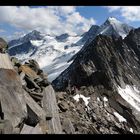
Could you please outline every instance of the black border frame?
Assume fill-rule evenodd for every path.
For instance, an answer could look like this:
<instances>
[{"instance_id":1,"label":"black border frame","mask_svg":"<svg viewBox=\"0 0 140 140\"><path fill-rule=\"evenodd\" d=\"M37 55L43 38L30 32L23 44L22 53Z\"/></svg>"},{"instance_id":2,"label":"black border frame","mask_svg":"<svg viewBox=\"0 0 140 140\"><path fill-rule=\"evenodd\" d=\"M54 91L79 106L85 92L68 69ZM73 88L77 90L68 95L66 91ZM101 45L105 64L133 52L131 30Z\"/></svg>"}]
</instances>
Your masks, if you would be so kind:
<instances>
[{"instance_id":1,"label":"black border frame","mask_svg":"<svg viewBox=\"0 0 140 140\"><path fill-rule=\"evenodd\" d=\"M98 6L102 6L106 5L107 6L109 5L114 6L112 5L117 6L136 6L140 5L140 4L137 3L140 2L140 1L136 0L0 0L0 5L11 6L24 6L26 5L31 6L35 6L39 5L43 6L47 5L45 6L65 6L63 5L70 6L76 5L79 6L77 5L88 6L93 5Z\"/></svg>"}]
</instances>

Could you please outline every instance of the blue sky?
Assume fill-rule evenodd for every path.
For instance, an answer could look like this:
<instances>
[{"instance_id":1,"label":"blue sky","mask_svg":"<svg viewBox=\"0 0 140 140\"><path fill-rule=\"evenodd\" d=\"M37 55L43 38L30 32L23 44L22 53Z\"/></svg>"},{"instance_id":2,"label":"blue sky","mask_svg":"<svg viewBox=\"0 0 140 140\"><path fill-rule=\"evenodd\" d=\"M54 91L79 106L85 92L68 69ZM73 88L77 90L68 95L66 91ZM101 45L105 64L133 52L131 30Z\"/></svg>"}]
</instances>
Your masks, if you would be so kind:
<instances>
[{"instance_id":1,"label":"blue sky","mask_svg":"<svg viewBox=\"0 0 140 140\"><path fill-rule=\"evenodd\" d=\"M108 17L112 17L111 16L116 18L121 21L137 28L138 27L140 27L140 20L138 21L129 21L125 20L125 18L121 16L120 15L120 11L118 10L119 11L109 12L109 11L106 7L100 6L88 6L80 7L81 6L77 7L77 12L78 10L81 14L82 15L87 18L93 17L97 20L97 24L99 25L103 24L103 23ZM140 10L140 7L138 6L133 6L135 8L139 8Z\"/></svg>"},{"instance_id":2,"label":"blue sky","mask_svg":"<svg viewBox=\"0 0 140 140\"><path fill-rule=\"evenodd\" d=\"M140 27L140 6L86 6L76 6L78 7L72 6L48 6L44 7L40 6L32 7L24 6L20 7L12 6L0 6L0 36L4 37L6 39L11 40L9 39L17 38L22 35L36 29L42 32L54 35L58 35L64 33L68 33L73 35L80 34L84 33L86 31L94 24L100 25L104 23L107 18L112 16L123 22L128 24L134 27Z\"/></svg>"}]
</instances>

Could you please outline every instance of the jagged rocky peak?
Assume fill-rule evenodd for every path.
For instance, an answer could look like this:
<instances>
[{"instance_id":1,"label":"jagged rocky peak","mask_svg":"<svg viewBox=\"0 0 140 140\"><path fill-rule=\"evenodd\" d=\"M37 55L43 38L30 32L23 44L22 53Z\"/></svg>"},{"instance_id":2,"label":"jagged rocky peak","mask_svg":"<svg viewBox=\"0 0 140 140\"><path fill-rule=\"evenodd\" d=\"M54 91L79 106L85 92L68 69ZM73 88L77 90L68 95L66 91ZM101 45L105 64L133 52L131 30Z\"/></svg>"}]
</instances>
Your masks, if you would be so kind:
<instances>
[{"instance_id":1,"label":"jagged rocky peak","mask_svg":"<svg viewBox=\"0 0 140 140\"><path fill-rule=\"evenodd\" d=\"M92 25L90 29L84 34L83 38L78 41L77 44L81 44L84 43L84 47L82 49L88 45L90 44L90 42L94 40L96 36L100 34L108 36L113 36L117 38L119 38L121 36L123 38L125 38L129 33L133 28L134 30L134 28L124 23L123 23L115 18L113 17L109 17L103 24L99 26L97 25ZM74 55L74 57L72 59L76 57Z\"/></svg>"},{"instance_id":2,"label":"jagged rocky peak","mask_svg":"<svg viewBox=\"0 0 140 140\"><path fill-rule=\"evenodd\" d=\"M42 39L42 36L40 32L36 30L33 30L33 31L27 34L27 37L32 40L38 40Z\"/></svg>"},{"instance_id":3,"label":"jagged rocky peak","mask_svg":"<svg viewBox=\"0 0 140 140\"><path fill-rule=\"evenodd\" d=\"M106 22L111 23L115 23L113 22L118 23L116 22L121 23L121 22L114 17L108 17L106 21Z\"/></svg>"},{"instance_id":4,"label":"jagged rocky peak","mask_svg":"<svg viewBox=\"0 0 140 140\"><path fill-rule=\"evenodd\" d=\"M115 18L113 17L109 17L100 27L99 34L110 35L114 35L116 37L122 36L124 39L126 36L130 31L130 30L134 29L134 28L124 23L123 23Z\"/></svg>"},{"instance_id":5,"label":"jagged rocky peak","mask_svg":"<svg viewBox=\"0 0 140 140\"><path fill-rule=\"evenodd\" d=\"M8 44L10 47L22 44L27 42L31 40L41 40L43 38L43 34L42 34L38 31L36 30L34 30L25 35L17 39L13 40L11 40Z\"/></svg>"},{"instance_id":6,"label":"jagged rocky peak","mask_svg":"<svg viewBox=\"0 0 140 140\"><path fill-rule=\"evenodd\" d=\"M98 30L100 27L97 25L92 25L90 29L83 35L83 38L78 42L80 43L81 42L82 43L88 41L86 42L90 42L91 39L92 41L93 37L94 39L96 35Z\"/></svg>"}]
</instances>

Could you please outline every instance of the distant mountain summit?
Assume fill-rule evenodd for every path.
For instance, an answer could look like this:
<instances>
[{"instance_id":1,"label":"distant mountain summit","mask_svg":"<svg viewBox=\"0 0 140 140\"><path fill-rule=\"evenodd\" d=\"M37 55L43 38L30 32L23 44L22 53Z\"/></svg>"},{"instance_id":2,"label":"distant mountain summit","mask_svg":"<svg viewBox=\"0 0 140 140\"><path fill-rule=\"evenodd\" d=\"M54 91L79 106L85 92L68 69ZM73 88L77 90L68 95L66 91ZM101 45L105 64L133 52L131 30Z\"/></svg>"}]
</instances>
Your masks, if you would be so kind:
<instances>
[{"instance_id":1,"label":"distant mountain summit","mask_svg":"<svg viewBox=\"0 0 140 140\"><path fill-rule=\"evenodd\" d=\"M121 36L122 38L126 37L126 36L130 31L130 30L134 29L133 27L121 22L122 21L120 21L113 17L109 17L101 26L96 25L92 25L88 32L85 34L81 40L81 42L86 42L86 44L90 43L90 41L94 39L97 35L101 34L109 36L113 36L117 37L117 38Z\"/></svg>"},{"instance_id":2,"label":"distant mountain summit","mask_svg":"<svg viewBox=\"0 0 140 140\"><path fill-rule=\"evenodd\" d=\"M8 45L11 46L16 46L27 42L31 40L41 40L43 37L39 31L33 30L33 31L29 33L24 36L14 40L9 41Z\"/></svg>"},{"instance_id":3,"label":"distant mountain summit","mask_svg":"<svg viewBox=\"0 0 140 140\"><path fill-rule=\"evenodd\" d=\"M127 36L127 35L130 31L131 30L134 28L126 24L121 22L115 18L113 17L109 17L105 22L105 23L101 25L99 30L98 33L99 34L101 34L109 36L113 35L113 36L117 37L121 36L123 38Z\"/></svg>"}]
</instances>

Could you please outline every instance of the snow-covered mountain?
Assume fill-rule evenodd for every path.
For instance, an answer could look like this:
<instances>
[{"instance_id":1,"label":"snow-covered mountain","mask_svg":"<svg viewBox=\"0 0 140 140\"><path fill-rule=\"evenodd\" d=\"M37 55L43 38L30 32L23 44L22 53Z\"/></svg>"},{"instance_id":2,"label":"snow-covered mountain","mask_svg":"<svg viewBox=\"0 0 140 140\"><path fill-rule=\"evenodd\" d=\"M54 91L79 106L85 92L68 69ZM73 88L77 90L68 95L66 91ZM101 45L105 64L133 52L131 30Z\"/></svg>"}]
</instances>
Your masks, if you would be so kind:
<instances>
[{"instance_id":1,"label":"snow-covered mountain","mask_svg":"<svg viewBox=\"0 0 140 140\"><path fill-rule=\"evenodd\" d=\"M47 34L43 34L35 30L24 36L18 39L10 41L9 44L9 54L12 56L18 57L21 61L24 61L32 58L38 61L38 62L40 66L44 71L48 73L48 78L51 82L53 80L63 72L73 61L72 61L74 57L81 49L85 47L98 35L100 34L117 37L122 36L123 39L130 31L133 27L123 23L112 17L109 17L101 26L93 25L92 26L89 30L89 31L80 36L72 36L66 33L63 34L59 36L52 36Z\"/></svg>"},{"instance_id":2,"label":"snow-covered mountain","mask_svg":"<svg viewBox=\"0 0 140 140\"><path fill-rule=\"evenodd\" d=\"M130 31L131 30L134 28L130 26L119 21L115 18L111 17L109 17L104 24L100 26L100 28L98 32L98 34L109 35L114 35L116 37L122 36L122 38L125 38Z\"/></svg>"},{"instance_id":3,"label":"snow-covered mountain","mask_svg":"<svg viewBox=\"0 0 140 140\"><path fill-rule=\"evenodd\" d=\"M38 62L40 66L48 75L48 79L51 81L55 79L61 72L69 66L71 62L69 63L66 62L74 55L78 52L83 45L82 44L78 46L74 44L83 37L79 36L71 36L67 34L63 34L59 36L53 36L46 34L41 34L40 32L36 31L32 31L32 32L16 40L13 40L9 42L9 54L16 57L20 60L24 62L24 61L32 58L38 61Z\"/></svg>"},{"instance_id":4,"label":"snow-covered mountain","mask_svg":"<svg viewBox=\"0 0 140 140\"><path fill-rule=\"evenodd\" d=\"M97 35L101 34L109 36L121 37L124 38L127 36L130 31L130 30L134 29L133 27L121 22L122 21L120 21L113 17L109 17L101 26L93 25L89 30L83 37L81 40L81 42L87 42L87 44L97 36Z\"/></svg>"},{"instance_id":5,"label":"snow-covered mountain","mask_svg":"<svg viewBox=\"0 0 140 140\"><path fill-rule=\"evenodd\" d=\"M41 40L43 38L43 34L42 34L39 32L35 30L33 30L33 31L29 33L24 36L14 40L12 40L7 44L10 46L16 46L22 44L31 40Z\"/></svg>"},{"instance_id":6,"label":"snow-covered mountain","mask_svg":"<svg viewBox=\"0 0 140 140\"><path fill-rule=\"evenodd\" d=\"M84 46L81 51L87 46L89 45L91 41L95 39L96 36L100 34L108 36L113 36L117 38L121 36L123 38L125 38L134 27L128 25L124 23L123 23L115 18L113 17L109 17L101 26L93 25L91 27L88 32L85 33L83 37L84 38L82 38L76 43L78 44L82 44L83 42ZM71 61L75 59L77 55L77 54L73 56L70 60Z\"/></svg>"}]
</instances>

